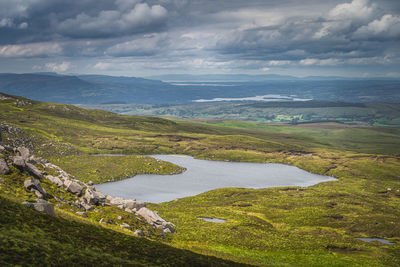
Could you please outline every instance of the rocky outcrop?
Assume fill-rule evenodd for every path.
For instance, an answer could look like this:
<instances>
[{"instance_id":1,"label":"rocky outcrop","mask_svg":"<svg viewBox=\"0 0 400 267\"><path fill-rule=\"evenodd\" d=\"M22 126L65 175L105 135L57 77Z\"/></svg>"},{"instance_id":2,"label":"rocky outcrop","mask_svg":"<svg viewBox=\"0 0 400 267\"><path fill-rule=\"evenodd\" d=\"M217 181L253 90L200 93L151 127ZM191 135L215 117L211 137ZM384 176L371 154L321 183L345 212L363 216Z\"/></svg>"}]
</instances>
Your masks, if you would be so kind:
<instances>
[{"instance_id":1,"label":"rocky outcrop","mask_svg":"<svg viewBox=\"0 0 400 267\"><path fill-rule=\"evenodd\" d=\"M13 159L13 165L20 170L23 171L26 166L26 162L25 161L21 156L15 156Z\"/></svg>"},{"instance_id":2,"label":"rocky outcrop","mask_svg":"<svg viewBox=\"0 0 400 267\"><path fill-rule=\"evenodd\" d=\"M52 175L47 175L46 178L47 179L52 182L52 183L57 185L59 187L63 186L64 183L57 177L51 176Z\"/></svg>"},{"instance_id":3,"label":"rocky outcrop","mask_svg":"<svg viewBox=\"0 0 400 267\"><path fill-rule=\"evenodd\" d=\"M20 156L26 161L28 160L30 153L29 149L28 149L25 147L19 147L18 146L17 151L19 155Z\"/></svg>"},{"instance_id":4,"label":"rocky outcrop","mask_svg":"<svg viewBox=\"0 0 400 267\"><path fill-rule=\"evenodd\" d=\"M29 174L38 179L41 180L43 179L43 175L41 171L34 165L30 163L26 163L25 165L25 169Z\"/></svg>"},{"instance_id":5,"label":"rocky outcrop","mask_svg":"<svg viewBox=\"0 0 400 267\"><path fill-rule=\"evenodd\" d=\"M87 187L84 197L84 198L86 202L87 203L91 205L104 205L104 204L106 201L106 197L99 191L92 187Z\"/></svg>"},{"instance_id":6,"label":"rocky outcrop","mask_svg":"<svg viewBox=\"0 0 400 267\"><path fill-rule=\"evenodd\" d=\"M69 180L65 181L64 180L64 185L67 191L69 191L69 192L77 195L81 195L83 188L81 185L76 182Z\"/></svg>"},{"instance_id":7,"label":"rocky outcrop","mask_svg":"<svg viewBox=\"0 0 400 267\"><path fill-rule=\"evenodd\" d=\"M43 212L51 216L56 216L54 211L54 207L48 202L45 200L41 199L37 199L36 202L23 202L22 204L26 205L31 208L33 208L38 211L41 212Z\"/></svg>"},{"instance_id":8,"label":"rocky outcrop","mask_svg":"<svg viewBox=\"0 0 400 267\"><path fill-rule=\"evenodd\" d=\"M146 206L147 205L143 202L130 199L125 199L118 197L115 198L108 196L108 201L109 199L110 203L112 206L116 206L122 209L128 209L136 211Z\"/></svg>"},{"instance_id":9,"label":"rocky outcrop","mask_svg":"<svg viewBox=\"0 0 400 267\"><path fill-rule=\"evenodd\" d=\"M25 180L24 185L24 186L27 191L35 193L35 194L38 198L42 198L46 197L47 193L46 192L42 187L39 180L32 178L34 179L29 179Z\"/></svg>"},{"instance_id":10,"label":"rocky outcrop","mask_svg":"<svg viewBox=\"0 0 400 267\"><path fill-rule=\"evenodd\" d=\"M24 204L37 210L55 216L53 205L43 199L47 197L55 201L55 205L64 208L63 205L68 205L77 207L80 211L74 210L78 216L88 216L85 212L90 211L103 213L103 209L99 210L95 206L115 206L126 212L143 217L145 221L154 227L161 230L164 237L166 233L171 233L175 232L175 226L171 223L164 220L154 211L147 209L145 203L134 199L125 199L117 197L106 196L96 189L91 181L86 184L70 175L59 167L41 158L31 155L30 150L24 146L24 143L16 142L17 145L0 146L1 157L0 160L0 175L7 174L15 168L8 168L11 164L22 172L31 176L31 178L24 181L24 187L27 191L35 194L38 199L34 202L30 201L24 202ZM135 236L144 236L146 233L141 230L133 230L129 224L125 223L122 216L116 217L120 222L120 226L126 229L133 231ZM49 193L56 189L58 193L53 196L47 196L46 190L42 187L41 182L46 179L60 188L50 187ZM117 224L113 221L108 221L103 219L99 222ZM5 180L0 178L1 183ZM46 171L41 171L43 167ZM129 218L134 218L130 214ZM66 191L70 193L66 195ZM0 123L0 128L3 127ZM48 183L43 184L48 186ZM46 175L49 173L53 175Z\"/></svg>"},{"instance_id":11,"label":"rocky outcrop","mask_svg":"<svg viewBox=\"0 0 400 267\"><path fill-rule=\"evenodd\" d=\"M150 224L159 229L161 229L166 233L171 233L175 232L175 228L174 230L175 225L169 222L167 222L159 216L157 212L150 210L145 207L143 207L136 213L141 216Z\"/></svg>"},{"instance_id":12,"label":"rocky outcrop","mask_svg":"<svg viewBox=\"0 0 400 267\"><path fill-rule=\"evenodd\" d=\"M4 159L0 159L0 175L2 175L9 174L10 172L10 170L8 166L6 161Z\"/></svg>"}]
</instances>

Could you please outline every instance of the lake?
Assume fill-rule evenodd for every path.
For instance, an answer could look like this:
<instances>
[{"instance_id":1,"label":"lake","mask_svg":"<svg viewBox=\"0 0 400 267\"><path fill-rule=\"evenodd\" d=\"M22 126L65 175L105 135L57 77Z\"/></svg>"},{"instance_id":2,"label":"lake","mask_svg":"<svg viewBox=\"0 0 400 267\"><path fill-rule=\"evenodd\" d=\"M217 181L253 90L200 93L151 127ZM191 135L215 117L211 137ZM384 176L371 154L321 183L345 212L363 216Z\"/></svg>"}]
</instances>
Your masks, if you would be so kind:
<instances>
[{"instance_id":1,"label":"lake","mask_svg":"<svg viewBox=\"0 0 400 267\"><path fill-rule=\"evenodd\" d=\"M206 99L202 99L192 100L192 102L211 102L232 101L258 101L271 102L276 101L274 102L281 101L309 101L313 99L309 99L299 98L294 95L287 96L275 94L267 94L269 95L254 96L250 97L234 98L220 98Z\"/></svg>"},{"instance_id":2,"label":"lake","mask_svg":"<svg viewBox=\"0 0 400 267\"><path fill-rule=\"evenodd\" d=\"M332 177L312 174L293 166L271 163L254 163L232 162L215 161L195 159L189 156L171 155L153 155L152 157L162 160L167 161L186 168L187 170L181 174L171 175L140 175L120 181L113 182L96 185L96 188L105 194L126 199L135 199L146 202L159 203L173 200L179 198L196 195L213 189L229 187L252 188L256 189L260 188L290 186L300 186L304 187L314 185L321 182L337 180Z\"/></svg>"}]
</instances>

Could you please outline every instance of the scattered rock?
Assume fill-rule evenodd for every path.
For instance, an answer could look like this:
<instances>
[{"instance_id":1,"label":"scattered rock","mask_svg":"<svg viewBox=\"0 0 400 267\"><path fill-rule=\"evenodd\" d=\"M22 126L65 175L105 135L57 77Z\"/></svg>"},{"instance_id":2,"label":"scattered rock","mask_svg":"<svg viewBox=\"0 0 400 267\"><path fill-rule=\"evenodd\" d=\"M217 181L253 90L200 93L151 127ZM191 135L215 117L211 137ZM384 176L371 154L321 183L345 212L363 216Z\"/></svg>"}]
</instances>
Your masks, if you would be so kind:
<instances>
[{"instance_id":1,"label":"scattered rock","mask_svg":"<svg viewBox=\"0 0 400 267\"><path fill-rule=\"evenodd\" d=\"M32 178L33 179L28 179L24 181L24 186L27 191L29 191L33 192L37 195L38 194L34 192L37 191L44 197L46 196L46 191L41 187L40 182L39 180Z\"/></svg>"},{"instance_id":2,"label":"scattered rock","mask_svg":"<svg viewBox=\"0 0 400 267\"><path fill-rule=\"evenodd\" d=\"M1 144L0 147L0 152L6 151L5 150L5 146L4 148Z\"/></svg>"},{"instance_id":3,"label":"scattered rock","mask_svg":"<svg viewBox=\"0 0 400 267\"><path fill-rule=\"evenodd\" d=\"M52 183L58 185L56 186L60 187L64 184L63 183L58 177L50 176L52 175L47 175L46 178L52 182Z\"/></svg>"},{"instance_id":4,"label":"scattered rock","mask_svg":"<svg viewBox=\"0 0 400 267\"><path fill-rule=\"evenodd\" d=\"M167 234L169 233L172 233L170 229L168 228L167 228L162 231Z\"/></svg>"},{"instance_id":5,"label":"scattered rock","mask_svg":"<svg viewBox=\"0 0 400 267\"><path fill-rule=\"evenodd\" d=\"M91 181L89 181L87 185L92 186L95 184Z\"/></svg>"},{"instance_id":6,"label":"scattered rock","mask_svg":"<svg viewBox=\"0 0 400 267\"><path fill-rule=\"evenodd\" d=\"M116 206L120 208L120 209L124 209L129 208L127 209L134 210L134 209L138 210L146 206L147 205L143 202L130 199L126 200L122 198L118 197L114 198L107 196L107 199L109 199L112 206Z\"/></svg>"},{"instance_id":7,"label":"scattered rock","mask_svg":"<svg viewBox=\"0 0 400 267\"><path fill-rule=\"evenodd\" d=\"M129 213L133 213L133 210L129 209L130 208L125 208L125 211Z\"/></svg>"},{"instance_id":8,"label":"scattered rock","mask_svg":"<svg viewBox=\"0 0 400 267\"><path fill-rule=\"evenodd\" d=\"M121 227L127 229L131 229L130 225L126 223L124 223L120 225Z\"/></svg>"},{"instance_id":9,"label":"scattered rock","mask_svg":"<svg viewBox=\"0 0 400 267\"><path fill-rule=\"evenodd\" d=\"M106 201L106 197L99 191L98 191L94 188L87 188L85 194L84 199L85 199L87 203L94 205L101 205L105 203Z\"/></svg>"},{"instance_id":10,"label":"scattered rock","mask_svg":"<svg viewBox=\"0 0 400 267\"><path fill-rule=\"evenodd\" d=\"M37 203L27 202L23 202L22 204L29 206L27 207L33 208L38 211L46 213L51 216L56 216L54 211L54 207L48 202L47 201L42 199L39 199L35 202Z\"/></svg>"},{"instance_id":11,"label":"scattered rock","mask_svg":"<svg viewBox=\"0 0 400 267\"><path fill-rule=\"evenodd\" d=\"M134 209L138 210L146 206L147 205L143 202L134 200L125 200L125 208Z\"/></svg>"},{"instance_id":12,"label":"scattered rock","mask_svg":"<svg viewBox=\"0 0 400 267\"><path fill-rule=\"evenodd\" d=\"M32 191L36 196L36 197L40 199L44 198L44 195L37 190L35 189L31 189L31 193Z\"/></svg>"},{"instance_id":13,"label":"scattered rock","mask_svg":"<svg viewBox=\"0 0 400 267\"><path fill-rule=\"evenodd\" d=\"M0 159L0 175L2 175L9 174L10 172L10 170L8 166L6 161L4 159Z\"/></svg>"},{"instance_id":14,"label":"scattered rock","mask_svg":"<svg viewBox=\"0 0 400 267\"><path fill-rule=\"evenodd\" d=\"M141 237L145 236L144 235L144 232L141 230L135 230L134 232L134 236Z\"/></svg>"},{"instance_id":15,"label":"scattered rock","mask_svg":"<svg viewBox=\"0 0 400 267\"><path fill-rule=\"evenodd\" d=\"M136 213L141 216L150 224L160 224L163 222L165 222L165 220L160 217L157 213L157 212L150 210L145 207L143 207Z\"/></svg>"},{"instance_id":16,"label":"scattered rock","mask_svg":"<svg viewBox=\"0 0 400 267\"><path fill-rule=\"evenodd\" d=\"M70 180L69 180L64 183L66 190L74 194L81 195L83 188L82 186L77 183Z\"/></svg>"},{"instance_id":17,"label":"scattered rock","mask_svg":"<svg viewBox=\"0 0 400 267\"><path fill-rule=\"evenodd\" d=\"M109 198L110 203L112 206L116 206L123 205L124 203L124 199L123 199L119 197L115 197L117 198L110 197L112 198ZM109 197L111 196L106 196Z\"/></svg>"},{"instance_id":18,"label":"scattered rock","mask_svg":"<svg viewBox=\"0 0 400 267\"><path fill-rule=\"evenodd\" d=\"M30 153L29 149L28 149L25 147L19 147L18 146L17 151L22 158L26 161L28 160Z\"/></svg>"},{"instance_id":19,"label":"scattered rock","mask_svg":"<svg viewBox=\"0 0 400 267\"><path fill-rule=\"evenodd\" d=\"M93 206L90 205L86 203L82 202L80 204L81 209L82 208L86 210L84 211L89 211L93 209Z\"/></svg>"},{"instance_id":20,"label":"scattered rock","mask_svg":"<svg viewBox=\"0 0 400 267\"><path fill-rule=\"evenodd\" d=\"M23 170L25 168L26 164L24 159L20 156L15 156L13 159L13 165L17 168L21 170Z\"/></svg>"},{"instance_id":21,"label":"scattered rock","mask_svg":"<svg viewBox=\"0 0 400 267\"><path fill-rule=\"evenodd\" d=\"M33 156L30 156L28 160L26 162L33 164L44 164L48 163L48 161L42 158L38 157L36 157L32 155Z\"/></svg>"},{"instance_id":22,"label":"scattered rock","mask_svg":"<svg viewBox=\"0 0 400 267\"><path fill-rule=\"evenodd\" d=\"M150 210L144 207L137 211L137 214L143 217L147 222L155 227L164 231L166 229L168 229L171 233L175 232L175 228L174 230L175 225L169 222L167 222L158 215L157 212Z\"/></svg>"},{"instance_id":23,"label":"scattered rock","mask_svg":"<svg viewBox=\"0 0 400 267\"><path fill-rule=\"evenodd\" d=\"M163 222L162 225L164 229L164 231L165 233L167 229L170 233L174 233L175 231L175 225L170 222Z\"/></svg>"},{"instance_id":24,"label":"scattered rock","mask_svg":"<svg viewBox=\"0 0 400 267\"><path fill-rule=\"evenodd\" d=\"M27 163L26 162L26 166L25 168L27 172L36 178L40 180L44 179L43 178L43 175L41 171L35 166L33 164Z\"/></svg>"}]
</instances>

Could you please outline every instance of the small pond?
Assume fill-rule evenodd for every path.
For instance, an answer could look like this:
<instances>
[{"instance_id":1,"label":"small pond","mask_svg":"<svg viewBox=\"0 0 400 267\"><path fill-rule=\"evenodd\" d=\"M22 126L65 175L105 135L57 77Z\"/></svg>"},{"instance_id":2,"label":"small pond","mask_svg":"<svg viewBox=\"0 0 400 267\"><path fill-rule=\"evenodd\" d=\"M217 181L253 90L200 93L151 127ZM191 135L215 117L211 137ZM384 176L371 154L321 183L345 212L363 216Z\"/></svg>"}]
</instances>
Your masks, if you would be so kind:
<instances>
[{"instance_id":1,"label":"small pond","mask_svg":"<svg viewBox=\"0 0 400 267\"><path fill-rule=\"evenodd\" d=\"M296 167L281 164L267 163L254 163L230 162L203 160L195 159L189 156L167 155L155 155L151 157L167 161L186 168L187 170L181 174L171 175L139 175L125 180L95 185L99 190L105 194L129 199L134 198L141 201L159 203L173 200L179 198L196 195L200 193L219 188L231 187L252 188L256 189L260 188L290 186L300 186L304 187L314 185L321 182L337 180L332 177L312 174Z\"/></svg>"},{"instance_id":2,"label":"small pond","mask_svg":"<svg viewBox=\"0 0 400 267\"><path fill-rule=\"evenodd\" d=\"M366 242L370 242L377 241L381 243L390 245L394 245L396 244L388 241L388 240L381 238L363 238L359 237L361 238L357 238L355 239L361 240Z\"/></svg>"},{"instance_id":3,"label":"small pond","mask_svg":"<svg viewBox=\"0 0 400 267\"><path fill-rule=\"evenodd\" d=\"M219 223L223 223L227 220L216 218L200 217L196 218L199 219L201 219L208 222Z\"/></svg>"}]
</instances>

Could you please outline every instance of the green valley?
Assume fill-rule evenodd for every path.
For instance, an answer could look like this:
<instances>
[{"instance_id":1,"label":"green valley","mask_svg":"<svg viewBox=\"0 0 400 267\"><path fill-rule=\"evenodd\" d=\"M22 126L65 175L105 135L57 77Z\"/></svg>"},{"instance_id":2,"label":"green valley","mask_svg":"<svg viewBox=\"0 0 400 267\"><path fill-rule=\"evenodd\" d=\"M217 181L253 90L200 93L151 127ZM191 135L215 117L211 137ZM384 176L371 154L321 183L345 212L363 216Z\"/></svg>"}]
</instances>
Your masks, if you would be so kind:
<instances>
[{"instance_id":1,"label":"green valley","mask_svg":"<svg viewBox=\"0 0 400 267\"><path fill-rule=\"evenodd\" d=\"M199 120L177 119L124 115L98 110L90 110L70 105L34 101L20 97L0 94L0 122L22 130L1 133L2 143L9 146L25 146L35 155L57 165L80 181L97 183L123 179L142 173L170 174L182 172L182 167L159 161L143 155L156 154L184 154L204 159L255 162L273 162L293 165L312 173L333 176L339 180L306 187L286 187L259 189L223 188L161 204L147 204L150 209L158 211L161 217L176 225L177 232L162 236L159 230L118 208L105 206L86 212L86 217L77 215L78 208L65 204L55 207L56 218L40 214L17 204L35 197L23 189L24 180L30 176L11 166L11 174L0 175L0 265L18 265L41 264L35 260L41 258L44 265L60 265L61 261L69 260L79 264L90 264L100 261L105 265L125 265L218 266L240 264L269 266L399 266L400 261L400 131L394 114L389 126L379 126L378 120L372 125L329 122L290 124L281 124L209 118ZM133 233L113 223L119 215L131 225L149 232L145 237L134 237ZM42 183L47 192L55 198L48 199L52 203L62 196L72 200L73 196L68 192L63 194L47 181ZM356 237L377 237L387 239L396 245L360 241ZM199 220L198 217L222 218L227 222L219 224ZM397 114L398 104L382 105ZM125 156L106 157L95 154L129 154ZM13 152L4 152L4 157L11 157ZM97 223L102 218L110 223ZM58 251L65 251L60 257Z\"/></svg>"}]
</instances>

